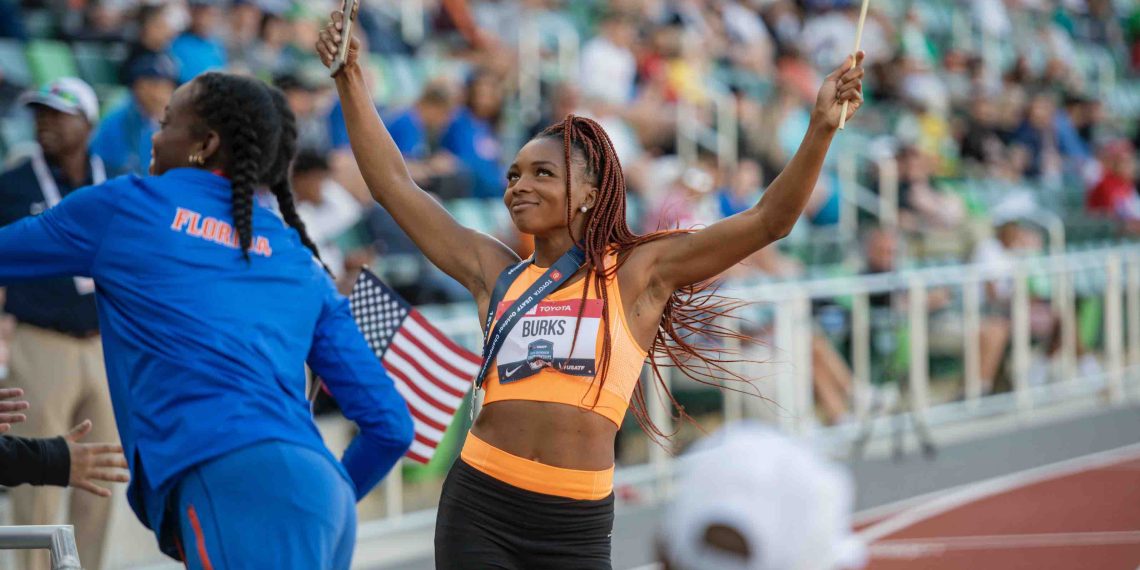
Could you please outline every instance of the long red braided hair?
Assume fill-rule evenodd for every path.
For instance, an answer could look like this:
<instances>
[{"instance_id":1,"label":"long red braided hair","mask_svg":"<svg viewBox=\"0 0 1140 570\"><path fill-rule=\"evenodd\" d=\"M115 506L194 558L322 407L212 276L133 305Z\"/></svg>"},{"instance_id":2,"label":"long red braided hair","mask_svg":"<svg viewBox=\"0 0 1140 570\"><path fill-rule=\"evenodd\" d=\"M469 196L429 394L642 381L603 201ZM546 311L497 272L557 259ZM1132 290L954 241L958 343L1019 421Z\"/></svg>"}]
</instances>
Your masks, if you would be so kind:
<instances>
[{"instance_id":1,"label":"long red braided hair","mask_svg":"<svg viewBox=\"0 0 1140 570\"><path fill-rule=\"evenodd\" d=\"M685 286L673 292L667 302L649 352L652 382L638 382L631 401L631 411L644 431L655 441L670 438L650 418L647 397L650 383L669 404L673 418L692 420L672 394L662 374L663 368L673 368L693 380L713 387L740 390L726 385L726 381L750 383L728 366L741 361L736 351L727 347L732 343L749 343L753 340L724 325L735 310L746 303L719 295L712 281ZM594 204L587 217L582 238L577 242L586 254L583 302L592 282L595 295L603 301L603 346L596 379L604 386L611 358L610 305L605 281L615 278L626 253L643 244L692 230L665 230L638 236L628 227L626 215L626 187L622 169L610 138L599 124L588 118L568 115L563 122L552 125L540 133L537 138L559 139L563 142L566 171L567 232L574 213L571 202L571 163L576 152L585 160L585 177L595 181L598 190ZM604 259L610 253L617 254L617 262L607 270ZM576 325L573 337L576 341L579 329ZM595 396L595 406L600 395L600 389Z\"/></svg>"}]
</instances>

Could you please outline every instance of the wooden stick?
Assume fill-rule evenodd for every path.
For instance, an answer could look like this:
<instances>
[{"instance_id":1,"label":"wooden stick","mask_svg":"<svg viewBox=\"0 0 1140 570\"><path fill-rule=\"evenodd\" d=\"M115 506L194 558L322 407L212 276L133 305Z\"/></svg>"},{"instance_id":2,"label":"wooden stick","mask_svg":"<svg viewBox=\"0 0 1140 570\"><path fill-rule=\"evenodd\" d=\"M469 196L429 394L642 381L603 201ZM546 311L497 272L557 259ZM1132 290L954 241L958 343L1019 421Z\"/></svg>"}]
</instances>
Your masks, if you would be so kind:
<instances>
[{"instance_id":1,"label":"wooden stick","mask_svg":"<svg viewBox=\"0 0 1140 570\"><path fill-rule=\"evenodd\" d=\"M853 54L852 69L857 65L855 59L860 48L862 34L870 0L863 0L858 21L855 39ZM845 125L849 101L845 100L842 106L840 119L838 129L843 130Z\"/></svg>"},{"instance_id":2,"label":"wooden stick","mask_svg":"<svg viewBox=\"0 0 1140 570\"><path fill-rule=\"evenodd\" d=\"M334 77L340 72L344 65L351 42L351 37L353 25L356 18L360 0L344 0L342 7L343 20L342 21L341 40L338 50L330 67L330 76Z\"/></svg>"}]
</instances>

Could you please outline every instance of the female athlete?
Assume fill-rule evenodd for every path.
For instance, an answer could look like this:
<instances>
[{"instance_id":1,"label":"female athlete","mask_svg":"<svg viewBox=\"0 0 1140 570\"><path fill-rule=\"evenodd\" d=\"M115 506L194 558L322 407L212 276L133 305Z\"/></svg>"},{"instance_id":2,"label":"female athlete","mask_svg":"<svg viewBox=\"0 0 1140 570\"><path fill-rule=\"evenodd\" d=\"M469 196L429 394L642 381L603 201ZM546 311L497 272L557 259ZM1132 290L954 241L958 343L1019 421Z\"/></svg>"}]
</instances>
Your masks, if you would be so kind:
<instances>
[{"instance_id":1,"label":"female athlete","mask_svg":"<svg viewBox=\"0 0 1140 570\"><path fill-rule=\"evenodd\" d=\"M413 428L408 408L359 332L347 304L314 256L315 249L295 211L288 175L296 146L296 127L282 93L252 78L209 72L180 87L171 98L161 129L153 136L152 177L123 177L77 191L43 214L0 229L0 282L60 275L92 276L97 284L97 302L115 419L132 476L127 498L139 519L155 532L163 550L193 568L348 569L355 541L355 501L373 487L409 447ZM306 396L305 361L324 381L361 432L339 462L327 450L312 420ZM264 185L273 191L282 217L255 203L254 191Z\"/></svg>"},{"instance_id":2,"label":"female athlete","mask_svg":"<svg viewBox=\"0 0 1140 570\"><path fill-rule=\"evenodd\" d=\"M535 256L524 263L501 242L457 223L442 206L413 183L399 151L377 115L357 61L358 42L353 37L345 66L336 78L352 148L372 195L394 218L431 261L470 290L483 316L490 309L487 346L500 347L484 382L485 403L444 486L438 512L435 542L437 568L609 568L613 505L614 438L632 398L638 419L644 419L644 387L637 382L647 355L687 368L718 364L685 340L695 332L717 334L716 327L701 324L709 309L699 294L704 283L791 231L812 191L837 128L843 101L850 101L849 117L861 106L862 53L846 61L825 80L815 104L810 128L797 154L753 208L700 230L634 235L627 226L623 173L608 136L593 120L571 116L545 130L521 149L507 172L504 202L517 229L535 238ZM342 14L334 12L315 48L328 66L341 39ZM514 320L508 333L497 324Z\"/></svg>"}]
</instances>

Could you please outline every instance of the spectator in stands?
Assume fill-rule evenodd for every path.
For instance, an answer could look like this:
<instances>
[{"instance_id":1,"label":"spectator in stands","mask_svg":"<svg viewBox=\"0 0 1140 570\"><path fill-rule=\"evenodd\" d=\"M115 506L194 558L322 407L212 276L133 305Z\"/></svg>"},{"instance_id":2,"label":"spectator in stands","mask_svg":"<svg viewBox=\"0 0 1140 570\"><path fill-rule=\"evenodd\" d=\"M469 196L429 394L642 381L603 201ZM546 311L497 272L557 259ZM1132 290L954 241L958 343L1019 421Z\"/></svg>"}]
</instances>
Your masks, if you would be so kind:
<instances>
[{"instance_id":1,"label":"spectator in stands","mask_svg":"<svg viewBox=\"0 0 1140 570\"><path fill-rule=\"evenodd\" d=\"M129 479L128 475L118 469L125 469L127 465L120 444L108 443L91 444L78 442L92 430L92 422L85 420L70 430L67 435L50 438L25 438L3 435L0 439L0 485L11 487L22 485L51 485L61 487L71 486L103 498L111 497L111 491L98 485L95 481L126 483ZM19 412L30 407L27 401L10 401L23 395L20 388L2 388L0 392L0 434L9 431L12 424L26 421L26 415Z\"/></svg>"},{"instance_id":2,"label":"spectator in stands","mask_svg":"<svg viewBox=\"0 0 1140 570\"><path fill-rule=\"evenodd\" d=\"M1087 151L1064 111L1058 109L1054 97L1047 93L1039 93L1031 99L1021 125L1013 134L1013 144L1024 146L1030 153L1030 162L1025 173L1027 177L1054 184L1058 183L1064 168L1064 158L1068 156L1080 159L1087 157Z\"/></svg>"},{"instance_id":3,"label":"spectator in stands","mask_svg":"<svg viewBox=\"0 0 1140 570\"><path fill-rule=\"evenodd\" d=\"M1089 191L1086 198L1086 206L1090 213L1107 216L1120 221L1129 233L1140 233L1140 199L1135 181L1137 176L1136 160L1133 146L1126 140L1115 140L1104 146L1101 151L1101 162L1103 166L1103 176Z\"/></svg>"},{"instance_id":4,"label":"spectator in stands","mask_svg":"<svg viewBox=\"0 0 1140 570\"><path fill-rule=\"evenodd\" d=\"M295 68L273 75L273 84L284 93L290 108L296 117L299 148L312 150L322 153L328 152L331 146L328 116L322 106L321 94L322 86L309 74L300 69Z\"/></svg>"},{"instance_id":5,"label":"spectator in stands","mask_svg":"<svg viewBox=\"0 0 1140 570\"><path fill-rule=\"evenodd\" d=\"M124 84L131 85L131 69L135 67L139 59L149 60L159 56L169 56L171 44L175 37L177 31L172 28L166 4L149 5L145 4L140 7L136 18L138 27L136 37L129 50L121 71L121 79Z\"/></svg>"},{"instance_id":6,"label":"spectator in stands","mask_svg":"<svg viewBox=\"0 0 1140 570\"><path fill-rule=\"evenodd\" d=\"M690 461L683 462L677 492L660 520L656 541L657 558L665 570L745 569L750 570L851 570L866 565L866 545L852 534L851 516L854 505L853 481L844 468L769 427L747 421L728 426L695 444L686 454Z\"/></svg>"},{"instance_id":7,"label":"spectator in stands","mask_svg":"<svg viewBox=\"0 0 1140 570\"><path fill-rule=\"evenodd\" d=\"M494 76L484 75L470 83L467 98L468 104L458 109L447 128L440 145L452 151L471 174L474 185L471 190L471 196L481 198L500 198L504 188L505 168L502 164L502 148L495 131L497 117L502 108L502 94L496 88Z\"/></svg>"},{"instance_id":8,"label":"spectator in stands","mask_svg":"<svg viewBox=\"0 0 1140 570\"><path fill-rule=\"evenodd\" d=\"M829 424L838 424L847 419L852 390L852 373L847 363L825 336L816 331L812 335L811 348L813 383L816 397ZM716 199L720 216L727 217L742 212L757 201L761 190L762 173L759 165L754 159L741 159L729 186L716 192ZM770 245L757 252L728 272L726 276L745 277L758 274L775 279L794 279L803 276L804 266L796 259L782 254L776 245Z\"/></svg>"},{"instance_id":9,"label":"spectator in stands","mask_svg":"<svg viewBox=\"0 0 1140 570\"><path fill-rule=\"evenodd\" d=\"M504 106L506 95L504 87L505 78L493 73L486 69L480 68L471 73L466 82L465 105L470 114L490 127L493 131L498 132L504 113Z\"/></svg>"},{"instance_id":10,"label":"spectator in stands","mask_svg":"<svg viewBox=\"0 0 1140 570\"><path fill-rule=\"evenodd\" d=\"M256 40L251 43L246 49L232 55L256 73L273 75L285 71L290 61L286 51L290 37L291 27L285 19L278 14L266 13L261 17Z\"/></svg>"},{"instance_id":11,"label":"spectator in stands","mask_svg":"<svg viewBox=\"0 0 1140 570\"><path fill-rule=\"evenodd\" d=\"M759 14L743 2L733 0L721 4L721 20L728 38L732 43L726 55L738 67L746 69L759 76L765 76L771 72L775 57L775 43L771 34L764 24Z\"/></svg>"},{"instance_id":12,"label":"spectator in stands","mask_svg":"<svg viewBox=\"0 0 1140 570\"><path fill-rule=\"evenodd\" d=\"M85 10L76 27L69 29L65 29L66 36L73 41L124 42L127 38L125 6L121 3L100 1L87 3Z\"/></svg>"},{"instance_id":13,"label":"spectator in stands","mask_svg":"<svg viewBox=\"0 0 1140 570\"><path fill-rule=\"evenodd\" d=\"M599 34L586 42L582 49L580 84L584 98L608 105L619 106L630 102L634 95L638 64L632 50L637 39L636 21L623 12L612 10L604 15L599 25Z\"/></svg>"},{"instance_id":14,"label":"spectator in stands","mask_svg":"<svg viewBox=\"0 0 1140 570\"><path fill-rule=\"evenodd\" d=\"M333 180L327 156L321 152L313 150L302 150L295 160L293 168L293 189L297 199L297 211L313 241L317 246L321 259L338 279L346 273L346 254L337 243L337 239L362 219L362 206L347 191Z\"/></svg>"},{"instance_id":15,"label":"spectator in stands","mask_svg":"<svg viewBox=\"0 0 1140 570\"><path fill-rule=\"evenodd\" d=\"M713 193L716 184L714 159L707 157L700 164L686 168L651 209L643 226L651 231L662 229L691 229L705 227L720 219L719 210L719 201Z\"/></svg>"},{"instance_id":16,"label":"spectator in stands","mask_svg":"<svg viewBox=\"0 0 1140 570\"><path fill-rule=\"evenodd\" d=\"M458 110L457 98L450 84L444 80L437 80L427 85L414 105L386 121L393 139L406 159L410 173L420 187L443 198L470 197L474 179L460 160L458 149L447 146L449 132L453 120Z\"/></svg>"},{"instance_id":17,"label":"spectator in stands","mask_svg":"<svg viewBox=\"0 0 1140 570\"><path fill-rule=\"evenodd\" d=\"M933 170L931 158L916 148L909 147L904 149L898 154L900 223L907 229L916 230L925 228L950 229L959 227L965 219L966 213L965 204L958 195L938 190L932 184Z\"/></svg>"},{"instance_id":18,"label":"spectator in stands","mask_svg":"<svg viewBox=\"0 0 1140 570\"><path fill-rule=\"evenodd\" d=\"M994 236L981 241L974 249L971 261L986 269L1008 275L1003 279L996 279L985 283L983 299L987 312L1002 315L1008 317L1010 313L1010 302L1012 297L1013 283L1011 278L1016 254L1022 247L1024 230L1017 220L1001 220L996 227Z\"/></svg>"},{"instance_id":19,"label":"spectator in stands","mask_svg":"<svg viewBox=\"0 0 1140 570\"><path fill-rule=\"evenodd\" d=\"M216 38L216 27L221 14L221 8L218 4L219 0L189 0L190 20L189 27L175 39L170 48L170 52L178 63L180 71L179 82L184 83L189 81L199 74L211 70L219 70L225 67L227 59L225 49L221 41Z\"/></svg>"},{"instance_id":20,"label":"spectator in stands","mask_svg":"<svg viewBox=\"0 0 1140 570\"><path fill-rule=\"evenodd\" d=\"M962 159L980 168L1000 161L1004 151L1004 145L997 119L997 108L992 100L987 96L981 95L975 97L970 105L970 114L965 132L960 143L960 155Z\"/></svg>"},{"instance_id":21,"label":"spectator in stands","mask_svg":"<svg viewBox=\"0 0 1140 570\"><path fill-rule=\"evenodd\" d=\"M1088 157L1088 149L1094 148L1096 130L1103 120L1103 108L1099 100L1077 93L1070 93L1065 96L1063 110L1059 114L1063 113L1071 123L1072 127L1080 141L1084 156Z\"/></svg>"},{"instance_id":22,"label":"spectator in stands","mask_svg":"<svg viewBox=\"0 0 1140 570\"><path fill-rule=\"evenodd\" d=\"M742 158L738 163L729 185L718 190L716 195L719 207L719 213L722 218L731 216L746 210L758 201L763 186L763 172L759 162L751 158Z\"/></svg>"},{"instance_id":23,"label":"spectator in stands","mask_svg":"<svg viewBox=\"0 0 1140 570\"><path fill-rule=\"evenodd\" d=\"M126 69L127 84L131 91L131 97L106 117L96 132L92 141L92 151L103 159L109 175L114 176L130 173L146 174L151 156L151 137L159 128L159 121L176 85L177 69L173 60L166 54L138 56Z\"/></svg>"},{"instance_id":24,"label":"spectator in stands","mask_svg":"<svg viewBox=\"0 0 1140 570\"><path fill-rule=\"evenodd\" d=\"M956 354L961 352L963 345L962 317L949 310L954 298L946 288L935 288L926 290L927 308L930 312L928 346L931 351ZM982 317L978 334L980 366L979 371L983 394L991 394L1009 341L1010 329L1009 319L999 314L992 314ZM871 228L864 237L865 257L864 273L871 274L896 272L900 267L900 246L898 232L888 228ZM905 304L906 294L900 292L872 293L868 299L872 311L901 313L907 309Z\"/></svg>"},{"instance_id":25,"label":"spectator in stands","mask_svg":"<svg viewBox=\"0 0 1140 570\"><path fill-rule=\"evenodd\" d=\"M229 61L239 62L250 53L259 37L264 33L266 20L272 15L280 19L279 14L263 10L259 0L234 0L228 11L226 19L228 24L225 34L225 44Z\"/></svg>"},{"instance_id":26,"label":"spectator in stands","mask_svg":"<svg viewBox=\"0 0 1140 570\"><path fill-rule=\"evenodd\" d=\"M18 321L10 346L13 357L9 369L11 385L22 388L30 402L41 410L19 430L28 435L43 436L59 434L88 418L94 421L96 441L118 442L104 367L93 280L62 277L8 285L4 310ZM98 103L92 88L77 78L63 78L48 84L38 91L29 93L22 100L34 110L39 151L0 176L0 227L51 209L78 188L103 182L107 177L101 160L88 149L88 140L98 118ZM66 521L75 526L82 561L94 569L100 567L112 503L84 495L72 495ZM55 524L63 494L61 490L37 487L12 490L13 516L15 524Z\"/></svg>"},{"instance_id":27,"label":"spectator in stands","mask_svg":"<svg viewBox=\"0 0 1140 570\"><path fill-rule=\"evenodd\" d=\"M855 35L860 9L860 3L853 0L829 0L824 4L835 9L825 10L817 10L805 18L802 32L798 38L804 52L817 68L824 69L843 59L849 53L851 40ZM868 63L890 60L896 51L894 45L888 41L889 35L873 6L864 23L861 48L866 50Z\"/></svg>"}]
</instances>

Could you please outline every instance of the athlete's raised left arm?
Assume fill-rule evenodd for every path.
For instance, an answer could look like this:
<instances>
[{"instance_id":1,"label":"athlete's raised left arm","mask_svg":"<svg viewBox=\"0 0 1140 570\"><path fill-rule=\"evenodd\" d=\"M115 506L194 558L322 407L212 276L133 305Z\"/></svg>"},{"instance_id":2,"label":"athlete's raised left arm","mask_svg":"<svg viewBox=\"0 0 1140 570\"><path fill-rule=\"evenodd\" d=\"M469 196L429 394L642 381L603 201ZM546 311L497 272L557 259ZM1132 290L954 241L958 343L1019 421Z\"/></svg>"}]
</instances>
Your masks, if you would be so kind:
<instances>
[{"instance_id":1,"label":"athlete's raised left arm","mask_svg":"<svg viewBox=\"0 0 1140 570\"><path fill-rule=\"evenodd\" d=\"M0 229L0 285L20 280L59 276L91 276L92 267L104 237L118 208L114 196L115 192L104 184L84 188L69 195L57 205L39 215L26 218Z\"/></svg>"},{"instance_id":2,"label":"athlete's raised left arm","mask_svg":"<svg viewBox=\"0 0 1140 570\"><path fill-rule=\"evenodd\" d=\"M760 201L750 209L715 223L699 231L649 243L637 249L636 255L648 255L653 259L644 265L651 268L651 279L671 290L715 277L764 247L788 234L803 211L816 184L833 137L838 129L843 101L850 101L847 119L851 118L862 104L863 53L859 52L854 69L850 56L826 78L818 94L808 131L797 152L765 192Z\"/></svg>"}]
</instances>

